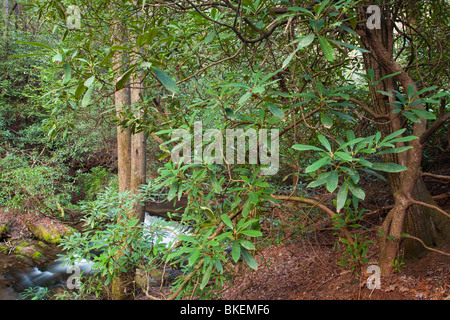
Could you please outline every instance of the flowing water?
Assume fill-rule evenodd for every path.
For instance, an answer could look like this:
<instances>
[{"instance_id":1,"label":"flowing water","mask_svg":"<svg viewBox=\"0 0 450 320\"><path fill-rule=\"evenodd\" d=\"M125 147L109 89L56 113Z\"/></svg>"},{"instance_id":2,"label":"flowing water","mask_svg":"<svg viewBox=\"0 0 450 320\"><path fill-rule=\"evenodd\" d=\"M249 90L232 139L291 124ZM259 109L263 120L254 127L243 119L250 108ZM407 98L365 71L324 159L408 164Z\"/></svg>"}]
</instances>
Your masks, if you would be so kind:
<instances>
[{"instance_id":1,"label":"flowing water","mask_svg":"<svg viewBox=\"0 0 450 320\"><path fill-rule=\"evenodd\" d=\"M54 290L61 288L67 289L69 277L73 274L73 270L69 268L68 264L63 252L56 246L48 245L44 250L43 254L49 258L44 262L39 262L29 259L21 259L13 254L0 253L0 300L10 300L23 299L22 293L30 288ZM187 231L180 225L174 224L169 232L164 233L162 241L167 244L171 244L175 239L177 235ZM81 259L76 265L84 275L97 272L92 267L94 262ZM146 214L144 224L148 226L162 221L161 218ZM154 241L154 238L148 241Z\"/></svg>"}]
</instances>

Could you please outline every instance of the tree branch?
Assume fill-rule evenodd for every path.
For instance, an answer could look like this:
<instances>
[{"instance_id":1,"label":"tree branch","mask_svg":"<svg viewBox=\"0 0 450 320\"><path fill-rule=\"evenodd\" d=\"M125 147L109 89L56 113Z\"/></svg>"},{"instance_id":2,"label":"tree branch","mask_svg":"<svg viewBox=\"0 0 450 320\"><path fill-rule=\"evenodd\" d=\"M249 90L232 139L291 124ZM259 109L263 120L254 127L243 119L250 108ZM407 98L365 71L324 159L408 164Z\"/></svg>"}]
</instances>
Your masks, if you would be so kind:
<instances>
[{"instance_id":1,"label":"tree branch","mask_svg":"<svg viewBox=\"0 0 450 320\"><path fill-rule=\"evenodd\" d=\"M445 211L437 206L433 205L423 202L412 199L409 199L410 203L413 204L422 205L422 206L430 208L441 213L449 218L450 218L450 214Z\"/></svg>"},{"instance_id":2,"label":"tree branch","mask_svg":"<svg viewBox=\"0 0 450 320\"><path fill-rule=\"evenodd\" d=\"M423 145L433 133L443 125L446 121L450 119L450 112L448 113L447 113L443 116L437 119L432 126L427 129L420 137L420 143Z\"/></svg>"},{"instance_id":3,"label":"tree branch","mask_svg":"<svg viewBox=\"0 0 450 320\"><path fill-rule=\"evenodd\" d=\"M403 238L416 240L422 244L422 246L431 251L448 256L450 256L450 253L445 252L432 248L428 247L422 240L416 237L408 235L406 235L401 238Z\"/></svg>"},{"instance_id":4,"label":"tree branch","mask_svg":"<svg viewBox=\"0 0 450 320\"><path fill-rule=\"evenodd\" d=\"M356 104L376 119L388 119L390 118L389 114L383 115L378 114L375 112L362 102L354 98L350 97L349 100L350 101ZM347 99L342 97L333 97L333 100L340 101L347 101Z\"/></svg>"},{"instance_id":5,"label":"tree branch","mask_svg":"<svg viewBox=\"0 0 450 320\"><path fill-rule=\"evenodd\" d=\"M423 176L427 176L438 179L450 180L450 176L438 175L425 172L421 172L422 177Z\"/></svg>"}]
</instances>

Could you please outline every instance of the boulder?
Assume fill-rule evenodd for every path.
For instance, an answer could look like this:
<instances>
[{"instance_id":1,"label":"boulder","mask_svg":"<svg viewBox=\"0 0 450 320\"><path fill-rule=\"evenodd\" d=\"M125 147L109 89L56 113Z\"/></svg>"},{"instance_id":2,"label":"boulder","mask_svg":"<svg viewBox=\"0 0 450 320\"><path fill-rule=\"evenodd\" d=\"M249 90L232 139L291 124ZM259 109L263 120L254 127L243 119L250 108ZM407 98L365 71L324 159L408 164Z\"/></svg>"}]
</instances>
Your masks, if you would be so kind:
<instances>
[{"instance_id":1,"label":"boulder","mask_svg":"<svg viewBox=\"0 0 450 320\"><path fill-rule=\"evenodd\" d=\"M50 243L54 244L58 244L63 237L72 233L76 230L52 219L40 219L38 220L27 220L27 226L29 230L37 239Z\"/></svg>"},{"instance_id":2,"label":"boulder","mask_svg":"<svg viewBox=\"0 0 450 320\"><path fill-rule=\"evenodd\" d=\"M2 241L7 238L8 238L10 231L10 223L5 223L7 224L0 224L0 241Z\"/></svg>"}]
</instances>

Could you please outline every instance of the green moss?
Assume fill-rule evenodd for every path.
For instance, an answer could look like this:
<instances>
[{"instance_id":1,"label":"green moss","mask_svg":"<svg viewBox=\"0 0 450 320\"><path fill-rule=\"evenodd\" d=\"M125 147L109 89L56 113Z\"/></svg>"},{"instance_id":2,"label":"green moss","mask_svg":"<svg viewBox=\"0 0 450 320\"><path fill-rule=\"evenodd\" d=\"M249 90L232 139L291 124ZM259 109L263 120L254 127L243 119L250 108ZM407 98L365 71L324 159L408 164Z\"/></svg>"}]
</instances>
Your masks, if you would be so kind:
<instances>
[{"instance_id":1,"label":"green moss","mask_svg":"<svg viewBox=\"0 0 450 320\"><path fill-rule=\"evenodd\" d=\"M42 253L38 251L37 251L31 255L31 258L36 259L40 259L44 257Z\"/></svg>"},{"instance_id":2,"label":"green moss","mask_svg":"<svg viewBox=\"0 0 450 320\"><path fill-rule=\"evenodd\" d=\"M8 233L9 235L10 229L10 224L3 224L5 225L0 225L0 237L5 237Z\"/></svg>"},{"instance_id":3,"label":"green moss","mask_svg":"<svg viewBox=\"0 0 450 320\"><path fill-rule=\"evenodd\" d=\"M64 235L68 235L74 232L74 229L66 226L63 226L64 230L63 234L60 234L56 228L52 227L51 226L47 228L41 225L36 224L28 223L28 227L29 229L33 234L35 236L39 239L46 242L54 244L58 244Z\"/></svg>"}]
</instances>

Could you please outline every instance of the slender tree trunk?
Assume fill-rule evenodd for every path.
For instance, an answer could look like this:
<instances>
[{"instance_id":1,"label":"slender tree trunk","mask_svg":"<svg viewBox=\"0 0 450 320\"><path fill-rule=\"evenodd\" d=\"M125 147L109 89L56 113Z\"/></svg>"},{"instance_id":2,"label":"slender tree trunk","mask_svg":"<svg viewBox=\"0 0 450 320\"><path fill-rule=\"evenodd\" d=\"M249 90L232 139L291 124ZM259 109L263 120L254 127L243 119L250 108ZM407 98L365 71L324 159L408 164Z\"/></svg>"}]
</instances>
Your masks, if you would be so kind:
<instances>
[{"instance_id":1,"label":"slender tree trunk","mask_svg":"<svg viewBox=\"0 0 450 320\"><path fill-rule=\"evenodd\" d=\"M131 148L131 167L130 190L137 195L141 186L146 183L146 143L145 130L132 135ZM140 96L141 92L140 88L131 87L131 102L135 107L139 108L137 115L141 118L144 114L142 108ZM144 207L143 203L137 203L133 211L134 216L143 221L144 217ZM138 76L134 82L135 82L134 86L139 85L140 79Z\"/></svg>"},{"instance_id":2,"label":"slender tree trunk","mask_svg":"<svg viewBox=\"0 0 450 320\"><path fill-rule=\"evenodd\" d=\"M8 0L4 0L4 33L3 35L5 43L6 49L8 46L7 42L8 38L8 26L9 14L9 10L8 6L9 6Z\"/></svg>"},{"instance_id":3,"label":"slender tree trunk","mask_svg":"<svg viewBox=\"0 0 450 320\"><path fill-rule=\"evenodd\" d=\"M146 164L146 146L145 131L131 134L130 128L123 129L119 125L117 129L118 143L119 190L120 192L129 191L133 196L138 196L140 187L145 184ZM124 271L119 271L117 277L113 280L112 287L112 299L117 300L133 299L135 289L135 269ZM131 79L132 84L124 92L125 88L116 92L116 109L119 119L121 119L120 112L122 111L121 102L126 100L126 104L133 108L142 107L140 104L141 100L140 95L141 91L139 87L140 83L140 79L138 76ZM144 218L144 203L137 202L127 218L137 218L142 222ZM137 115L142 117L143 111L140 108ZM120 67L120 61L116 61L116 67ZM129 57L132 65L134 57ZM120 255L115 258L120 258Z\"/></svg>"},{"instance_id":4,"label":"slender tree trunk","mask_svg":"<svg viewBox=\"0 0 450 320\"><path fill-rule=\"evenodd\" d=\"M118 124L117 129L117 145L118 167L119 192L124 192L130 190L131 174L131 139L130 128L124 128ZM126 290L134 280L125 272L119 271L117 275L113 280L111 289L112 293L112 299L117 300L127 299L130 293ZM116 115L119 120L123 120L122 113L125 106L130 106L130 91L128 85L123 88L115 92ZM124 57L120 55L113 57L114 69L117 70L117 75L115 79L115 84L119 81ZM122 39L122 43L125 39L124 30L118 28L113 36L116 39ZM120 260L120 254L115 258Z\"/></svg>"}]
</instances>

